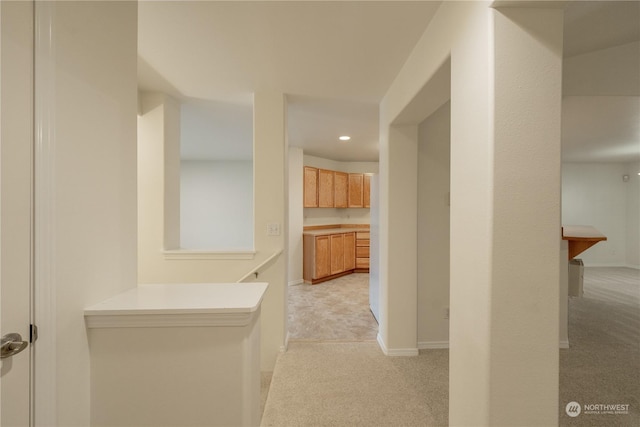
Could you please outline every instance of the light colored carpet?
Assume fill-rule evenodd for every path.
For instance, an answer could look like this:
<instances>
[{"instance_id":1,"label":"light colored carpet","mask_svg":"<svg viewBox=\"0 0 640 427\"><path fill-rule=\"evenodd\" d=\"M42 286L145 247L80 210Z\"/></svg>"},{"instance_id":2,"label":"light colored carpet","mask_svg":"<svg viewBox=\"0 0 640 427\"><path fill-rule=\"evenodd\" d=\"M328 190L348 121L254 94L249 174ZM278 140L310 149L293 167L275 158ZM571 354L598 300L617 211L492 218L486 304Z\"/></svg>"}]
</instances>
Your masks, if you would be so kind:
<instances>
[{"instance_id":1,"label":"light colored carpet","mask_svg":"<svg viewBox=\"0 0 640 427\"><path fill-rule=\"evenodd\" d=\"M561 349L560 354L560 424L568 426L591 426L595 427L624 426L640 427L640 270L625 268L584 268L584 298L569 298L569 333L570 349ZM629 404L629 415L601 414L588 414L584 412L584 406L590 404ZM564 412L566 404L573 401L583 405L583 413L573 419Z\"/></svg>"},{"instance_id":2,"label":"light colored carpet","mask_svg":"<svg viewBox=\"0 0 640 427\"><path fill-rule=\"evenodd\" d=\"M385 357L373 342L292 341L289 350L278 358L267 399L261 425L282 427L305 426L442 426L448 423L448 350L423 350L418 357L405 358ZM571 298L569 304L569 337L572 348L560 350L560 426L623 426L640 427L640 271L626 268L585 268L584 298ZM629 404L629 414L623 415L584 413L575 418L567 417L564 408L571 400L582 404Z\"/></svg>"},{"instance_id":3,"label":"light colored carpet","mask_svg":"<svg viewBox=\"0 0 640 427\"><path fill-rule=\"evenodd\" d=\"M375 342L291 342L288 351L278 358L261 426L354 426L411 426L446 425L448 390L448 352L444 350L431 351L427 354L409 358L385 357Z\"/></svg>"}]
</instances>

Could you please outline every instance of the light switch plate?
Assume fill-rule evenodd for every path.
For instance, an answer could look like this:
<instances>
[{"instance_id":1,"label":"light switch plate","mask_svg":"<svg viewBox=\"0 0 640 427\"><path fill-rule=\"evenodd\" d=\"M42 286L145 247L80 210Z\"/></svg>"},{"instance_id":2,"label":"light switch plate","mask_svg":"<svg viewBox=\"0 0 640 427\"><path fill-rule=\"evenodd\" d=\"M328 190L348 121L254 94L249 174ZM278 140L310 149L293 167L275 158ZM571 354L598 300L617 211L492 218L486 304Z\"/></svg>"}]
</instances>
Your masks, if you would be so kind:
<instances>
[{"instance_id":1,"label":"light switch plate","mask_svg":"<svg viewBox=\"0 0 640 427\"><path fill-rule=\"evenodd\" d=\"M279 223L269 223L267 226L267 232L268 236L279 236L280 234L280 227Z\"/></svg>"}]
</instances>

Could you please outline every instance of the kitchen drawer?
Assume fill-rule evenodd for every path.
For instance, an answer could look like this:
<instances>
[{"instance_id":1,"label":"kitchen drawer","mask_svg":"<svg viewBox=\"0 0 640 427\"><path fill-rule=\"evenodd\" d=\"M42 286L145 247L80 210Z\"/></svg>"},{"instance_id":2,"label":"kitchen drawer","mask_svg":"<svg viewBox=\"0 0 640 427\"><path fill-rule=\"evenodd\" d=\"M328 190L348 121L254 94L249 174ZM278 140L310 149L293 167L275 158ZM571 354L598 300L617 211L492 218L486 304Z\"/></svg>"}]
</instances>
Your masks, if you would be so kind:
<instances>
[{"instance_id":1,"label":"kitchen drawer","mask_svg":"<svg viewBox=\"0 0 640 427\"><path fill-rule=\"evenodd\" d=\"M356 268L359 269L368 269L369 267L369 258L363 258L360 257L356 258Z\"/></svg>"},{"instance_id":2,"label":"kitchen drawer","mask_svg":"<svg viewBox=\"0 0 640 427\"><path fill-rule=\"evenodd\" d=\"M367 232L361 231L357 231L356 234L356 239L370 239L370 232L366 231Z\"/></svg>"},{"instance_id":3,"label":"kitchen drawer","mask_svg":"<svg viewBox=\"0 0 640 427\"><path fill-rule=\"evenodd\" d=\"M356 257L361 258L369 258L370 254L370 248L367 246L360 246L356 248Z\"/></svg>"},{"instance_id":4,"label":"kitchen drawer","mask_svg":"<svg viewBox=\"0 0 640 427\"><path fill-rule=\"evenodd\" d=\"M356 246L359 247L369 247L370 245L370 240L368 239L357 239L356 242Z\"/></svg>"}]
</instances>

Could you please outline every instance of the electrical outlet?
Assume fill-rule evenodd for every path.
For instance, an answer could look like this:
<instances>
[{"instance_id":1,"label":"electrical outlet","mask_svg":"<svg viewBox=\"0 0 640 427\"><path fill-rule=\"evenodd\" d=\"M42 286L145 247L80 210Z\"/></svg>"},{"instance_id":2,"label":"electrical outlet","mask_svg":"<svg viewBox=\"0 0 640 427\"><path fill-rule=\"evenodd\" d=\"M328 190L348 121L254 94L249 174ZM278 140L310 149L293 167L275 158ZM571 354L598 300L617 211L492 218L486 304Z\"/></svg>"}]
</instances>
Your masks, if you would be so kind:
<instances>
[{"instance_id":1,"label":"electrical outlet","mask_svg":"<svg viewBox=\"0 0 640 427\"><path fill-rule=\"evenodd\" d=\"M279 236L280 234L280 227L279 223L269 223L267 226L267 235L270 236Z\"/></svg>"}]
</instances>

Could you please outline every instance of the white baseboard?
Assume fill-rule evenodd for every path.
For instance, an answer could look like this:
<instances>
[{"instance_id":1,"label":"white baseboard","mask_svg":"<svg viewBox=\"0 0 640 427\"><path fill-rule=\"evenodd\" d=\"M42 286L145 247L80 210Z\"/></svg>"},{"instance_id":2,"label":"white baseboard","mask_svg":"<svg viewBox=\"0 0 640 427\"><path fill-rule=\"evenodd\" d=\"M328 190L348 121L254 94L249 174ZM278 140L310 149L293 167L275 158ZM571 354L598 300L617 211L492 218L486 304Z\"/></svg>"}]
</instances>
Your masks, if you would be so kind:
<instances>
[{"instance_id":1,"label":"white baseboard","mask_svg":"<svg viewBox=\"0 0 640 427\"><path fill-rule=\"evenodd\" d=\"M386 356L417 356L419 353L418 348L410 348L388 349L384 341L379 333L377 335L377 341L381 349Z\"/></svg>"},{"instance_id":2,"label":"white baseboard","mask_svg":"<svg viewBox=\"0 0 640 427\"><path fill-rule=\"evenodd\" d=\"M290 334L291 333L287 332L284 343L281 347L280 345L279 351L282 353L286 352L288 350L288 346L290 335Z\"/></svg>"},{"instance_id":3,"label":"white baseboard","mask_svg":"<svg viewBox=\"0 0 640 427\"><path fill-rule=\"evenodd\" d=\"M298 279L296 280L290 281L288 282L288 286L292 286L302 284L304 283L304 280L302 279Z\"/></svg>"},{"instance_id":4,"label":"white baseboard","mask_svg":"<svg viewBox=\"0 0 640 427\"><path fill-rule=\"evenodd\" d=\"M379 332L377 335L377 341L381 349L385 355L388 355L388 350L384 341Z\"/></svg>"},{"instance_id":5,"label":"white baseboard","mask_svg":"<svg viewBox=\"0 0 640 427\"><path fill-rule=\"evenodd\" d=\"M419 350L428 349L448 349L449 347L449 341L427 341L423 342L418 342L418 348Z\"/></svg>"},{"instance_id":6,"label":"white baseboard","mask_svg":"<svg viewBox=\"0 0 640 427\"><path fill-rule=\"evenodd\" d=\"M584 262L584 267L588 267L603 268L601 267L613 268L626 267L626 265L625 264L615 263L592 263L586 262L585 264Z\"/></svg>"},{"instance_id":7,"label":"white baseboard","mask_svg":"<svg viewBox=\"0 0 640 427\"><path fill-rule=\"evenodd\" d=\"M449 341L428 341L426 342L418 342L418 350L435 349L449 349ZM569 340L564 340L559 342L559 347L564 349L569 348Z\"/></svg>"}]
</instances>

